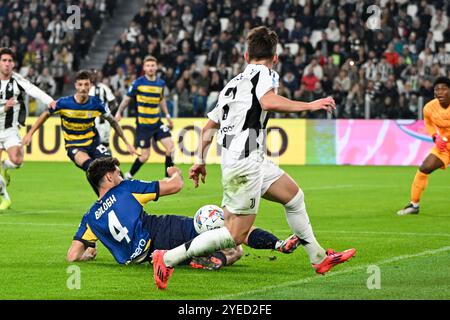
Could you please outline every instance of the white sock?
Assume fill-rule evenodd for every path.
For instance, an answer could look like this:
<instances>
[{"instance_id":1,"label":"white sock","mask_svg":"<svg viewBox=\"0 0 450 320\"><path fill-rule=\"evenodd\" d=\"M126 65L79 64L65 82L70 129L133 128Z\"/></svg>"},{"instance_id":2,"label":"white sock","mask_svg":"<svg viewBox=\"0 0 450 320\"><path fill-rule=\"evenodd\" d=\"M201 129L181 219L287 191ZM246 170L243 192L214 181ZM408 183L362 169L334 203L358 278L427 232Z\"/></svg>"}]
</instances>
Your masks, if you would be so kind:
<instances>
[{"instance_id":1,"label":"white sock","mask_svg":"<svg viewBox=\"0 0 450 320\"><path fill-rule=\"evenodd\" d=\"M2 176L0 174L0 196L4 198L2 199L10 200L10 197L7 191L6 184Z\"/></svg>"},{"instance_id":2,"label":"white sock","mask_svg":"<svg viewBox=\"0 0 450 320\"><path fill-rule=\"evenodd\" d=\"M311 226L304 201L304 192L299 188L299 192L284 206L286 214L287 221L293 232L303 240L307 244L302 244L310 259L311 263L316 264L322 262L326 255L325 250L320 246L315 237Z\"/></svg>"},{"instance_id":3,"label":"white sock","mask_svg":"<svg viewBox=\"0 0 450 320\"><path fill-rule=\"evenodd\" d=\"M410 202L413 206L414 207L416 208L419 207L419 202L411 202L413 201Z\"/></svg>"},{"instance_id":4,"label":"white sock","mask_svg":"<svg viewBox=\"0 0 450 320\"><path fill-rule=\"evenodd\" d=\"M14 169L19 167L21 167L17 165L12 162L8 159L4 160L6 161L3 161L2 165L4 169Z\"/></svg>"},{"instance_id":5,"label":"white sock","mask_svg":"<svg viewBox=\"0 0 450 320\"><path fill-rule=\"evenodd\" d=\"M166 252L164 259L166 266L174 266L189 258L196 256L201 256L215 252L215 251L235 247L235 243L230 233L226 227L207 231L199 235L192 240L173 249Z\"/></svg>"}]
</instances>

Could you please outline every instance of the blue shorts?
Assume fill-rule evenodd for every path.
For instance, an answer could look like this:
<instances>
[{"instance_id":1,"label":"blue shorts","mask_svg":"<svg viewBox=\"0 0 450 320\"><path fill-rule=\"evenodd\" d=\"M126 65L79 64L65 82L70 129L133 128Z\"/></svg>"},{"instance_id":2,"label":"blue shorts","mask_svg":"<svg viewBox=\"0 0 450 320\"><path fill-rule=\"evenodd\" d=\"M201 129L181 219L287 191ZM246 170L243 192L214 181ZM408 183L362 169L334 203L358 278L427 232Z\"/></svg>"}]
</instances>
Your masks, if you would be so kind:
<instances>
[{"instance_id":1,"label":"blue shorts","mask_svg":"<svg viewBox=\"0 0 450 320\"><path fill-rule=\"evenodd\" d=\"M193 218L175 215L163 215L159 216L153 215L144 215L143 227L149 231L151 236L151 243L149 252L151 253L155 250L169 250L179 246L186 242L190 241L198 235L194 227Z\"/></svg>"},{"instance_id":2,"label":"blue shorts","mask_svg":"<svg viewBox=\"0 0 450 320\"><path fill-rule=\"evenodd\" d=\"M111 157L111 153L107 147L102 144L100 144L96 141L94 141L90 146L76 147L70 147L66 148L68 157L76 164L75 159L75 155L80 151L85 153L88 154L91 159L95 159L105 157Z\"/></svg>"},{"instance_id":3,"label":"blue shorts","mask_svg":"<svg viewBox=\"0 0 450 320\"><path fill-rule=\"evenodd\" d=\"M167 137L171 137L170 129L165 125L161 122L159 122L153 126L145 126L137 125L136 132L135 147L144 148L150 148L151 144L151 139L153 138L157 141Z\"/></svg>"}]
</instances>

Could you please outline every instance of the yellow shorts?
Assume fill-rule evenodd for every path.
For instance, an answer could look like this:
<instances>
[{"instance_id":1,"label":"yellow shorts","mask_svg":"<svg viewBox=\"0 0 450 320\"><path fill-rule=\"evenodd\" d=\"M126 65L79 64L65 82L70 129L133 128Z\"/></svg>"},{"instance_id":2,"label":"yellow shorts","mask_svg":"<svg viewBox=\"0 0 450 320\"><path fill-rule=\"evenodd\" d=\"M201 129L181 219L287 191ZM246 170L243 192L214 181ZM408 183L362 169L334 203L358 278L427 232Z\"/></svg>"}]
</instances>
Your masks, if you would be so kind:
<instances>
[{"instance_id":1,"label":"yellow shorts","mask_svg":"<svg viewBox=\"0 0 450 320\"><path fill-rule=\"evenodd\" d=\"M444 170L449 166L450 162L450 152L447 148L447 150L443 152L440 152L436 146L435 146L431 149L430 154L432 154L439 158L444 164L445 165L440 168Z\"/></svg>"}]
</instances>

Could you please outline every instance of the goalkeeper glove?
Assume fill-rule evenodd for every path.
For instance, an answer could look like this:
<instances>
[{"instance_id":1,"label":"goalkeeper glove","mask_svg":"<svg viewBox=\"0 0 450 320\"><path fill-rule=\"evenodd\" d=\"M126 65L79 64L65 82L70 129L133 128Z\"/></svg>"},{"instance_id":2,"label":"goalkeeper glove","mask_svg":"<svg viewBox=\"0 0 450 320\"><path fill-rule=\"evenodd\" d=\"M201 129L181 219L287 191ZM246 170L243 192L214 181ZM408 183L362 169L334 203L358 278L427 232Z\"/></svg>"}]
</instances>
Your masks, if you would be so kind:
<instances>
[{"instance_id":1,"label":"goalkeeper glove","mask_svg":"<svg viewBox=\"0 0 450 320\"><path fill-rule=\"evenodd\" d=\"M447 139L448 138L444 137L439 136L441 135L435 134L431 137L433 137L433 140L436 145L437 149L442 152L446 150L446 147Z\"/></svg>"}]
</instances>

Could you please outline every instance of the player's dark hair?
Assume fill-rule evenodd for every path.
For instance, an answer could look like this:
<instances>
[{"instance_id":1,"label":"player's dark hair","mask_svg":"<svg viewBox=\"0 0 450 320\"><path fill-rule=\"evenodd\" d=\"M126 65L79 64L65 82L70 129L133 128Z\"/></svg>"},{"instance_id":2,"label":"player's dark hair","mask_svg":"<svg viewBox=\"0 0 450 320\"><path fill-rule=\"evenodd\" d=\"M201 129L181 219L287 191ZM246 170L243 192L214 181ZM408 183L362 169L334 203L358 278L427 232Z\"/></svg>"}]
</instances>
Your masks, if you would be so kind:
<instances>
[{"instance_id":1,"label":"player's dark hair","mask_svg":"<svg viewBox=\"0 0 450 320\"><path fill-rule=\"evenodd\" d=\"M248 55L250 60L272 59L275 55L278 41L278 37L276 33L265 26L261 26L251 29L247 37L248 49Z\"/></svg>"},{"instance_id":2,"label":"player's dark hair","mask_svg":"<svg viewBox=\"0 0 450 320\"><path fill-rule=\"evenodd\" d=\"M116 171L116 166L119 167L120 163L118 159L109 157L104 157L100 158L94 160L89 166L86 172L87 178L89 182L94 189L98 195L99 188L104 177L107 173Z\"/></svg>"},{"instance_id":3,"label":"player's dark hair","mask_svg":"<svg viewBox=\"0 0 450 320\"><path fill-rule=\"evenodd\" d=\"M0 48L0 59L1 59L3 55L10 55L12 58L14 62L15 60L15 54L13 50L9 48L3 47L5 48Z\"/></svg>"},{"instance_id":4,"label":"player's dark hair","mask_svg":"<svg viewBox=\"0 0 450 320\"><path fill-rule=\"evenodd\" d=\"M442 76L440 77L438 77L434 82L433 87L434 87L439 84L443 84L447 85L448 88L450 88L450 79L446 77Z\"/></svg>"},{"instance_id":5,"label":"player's dark hair","mask_svg":"<svg viewBox=\"0 0 450 320\"><path fill-rule=\"evenodd\" d=\"M86 70L80 70L76 75L75 81L82 80L90 80L92 83L92 76L91 72L90 72Z\"/></svg>"}]
</instances>

